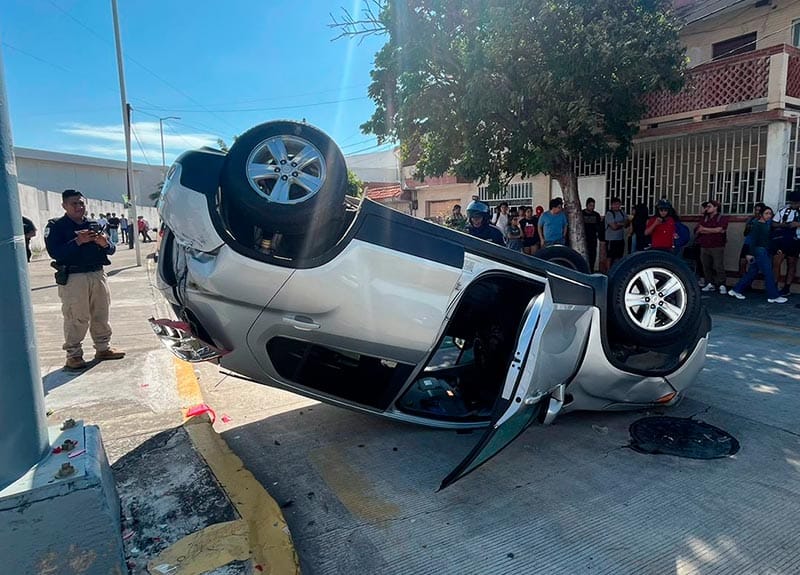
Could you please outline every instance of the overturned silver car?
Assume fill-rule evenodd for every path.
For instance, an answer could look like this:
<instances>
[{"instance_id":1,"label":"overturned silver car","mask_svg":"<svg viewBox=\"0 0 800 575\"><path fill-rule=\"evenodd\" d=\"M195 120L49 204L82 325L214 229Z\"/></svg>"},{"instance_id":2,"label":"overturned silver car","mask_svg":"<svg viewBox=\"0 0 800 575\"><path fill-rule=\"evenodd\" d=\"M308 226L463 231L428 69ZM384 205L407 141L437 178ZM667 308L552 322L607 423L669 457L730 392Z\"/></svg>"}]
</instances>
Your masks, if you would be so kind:
<instances>
[{"instance_id":1,"label":"overturned silver car","mask_svg":"<svg viewBox=\"0 0 800 575\"><path fill-rule=\"evenodd\" d=\"M488 427L483 439L441 485L447 486L490 458L534 423L549 423L559 414L574 410L623 410L675 404L703 367L710 324L692 273L679 258L657 251L637 253L620 261L608 276L589 274L585 261L567 247L556 247L531 257L410 216L366 199L359 202L345 196L347 170L340 150L324 133L304 123L281 121L259 125L242 135L227 153L207 148L186 152L171 166L158 207L166 229L160 250L158 284L178 318L150 320L155 331L175 354L189 361L211 360L244 377L333 404L404 421L444 428Z\"/></svg>"}]
</instances>

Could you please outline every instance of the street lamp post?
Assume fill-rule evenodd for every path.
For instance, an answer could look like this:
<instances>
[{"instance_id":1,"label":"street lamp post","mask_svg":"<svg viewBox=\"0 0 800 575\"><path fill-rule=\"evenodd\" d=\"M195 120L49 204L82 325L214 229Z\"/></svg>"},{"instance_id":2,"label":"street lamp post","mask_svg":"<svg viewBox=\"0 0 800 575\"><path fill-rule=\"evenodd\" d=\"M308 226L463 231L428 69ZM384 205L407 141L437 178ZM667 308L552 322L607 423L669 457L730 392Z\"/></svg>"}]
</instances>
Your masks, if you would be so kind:
<instances>
[{"instance_id":1,"label":"street lamp post","mask_svg":"<svg viewBox=\"0 0 800 575\"><path fill-rule=\"evenodd\" d=\"M160 117L159 119L160 137L161 141L162 161L162 169L165 176L166 174L165 151L163 131L163 120L174 119L179 120L182 118L175 116L168 116L166 117Z\"/></svg>"}]
</instances>

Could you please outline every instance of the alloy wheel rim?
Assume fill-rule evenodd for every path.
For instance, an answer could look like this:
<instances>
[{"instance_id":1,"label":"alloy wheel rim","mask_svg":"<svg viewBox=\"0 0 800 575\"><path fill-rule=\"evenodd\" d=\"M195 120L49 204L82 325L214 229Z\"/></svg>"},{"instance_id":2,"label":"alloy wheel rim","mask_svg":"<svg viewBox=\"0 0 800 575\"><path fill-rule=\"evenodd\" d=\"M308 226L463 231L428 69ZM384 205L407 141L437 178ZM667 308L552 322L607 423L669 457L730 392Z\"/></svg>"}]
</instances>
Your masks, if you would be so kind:
<instances>
[{"instance_id":1,"label":"alloy wheel rim","mask_svg":"<svg viewBox=\"0 0 800 575\"><path fill-rule=\"evenodd\" d=\"M282 135L267 138L255 147L248 156L246 167L248 183L256 193L273 203L284 205L290 205L305 202L317 194L325 182L327 166L324 155L314 144L305 139L289 135Z\"/></svg>"},{"instance_id":2,"label":"alloy wheel rim","mask_svg":"<svg viewBox=\"0 0 800 575\"><path fill-rule=\"evenodd\" d=\"M682 280L672 271L662 268L648 268L636 274L628 283L625 290L625 311L629 319L640 328L653 332L660 332L665 331L675 326L685 314L688 305L687 290Z\"/></svg>"}]
</instances>

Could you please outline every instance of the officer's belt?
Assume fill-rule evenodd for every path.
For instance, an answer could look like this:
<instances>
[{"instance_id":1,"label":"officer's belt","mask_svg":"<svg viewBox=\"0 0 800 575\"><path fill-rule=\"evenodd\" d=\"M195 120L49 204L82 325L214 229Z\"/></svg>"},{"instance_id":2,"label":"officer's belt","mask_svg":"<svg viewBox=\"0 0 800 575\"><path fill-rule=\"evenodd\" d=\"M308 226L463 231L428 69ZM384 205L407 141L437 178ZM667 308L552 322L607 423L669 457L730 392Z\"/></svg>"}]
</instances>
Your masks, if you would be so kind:
<instances>
[{"instance_id":1,"label":"officer's belt","mask_svg":"<svg viewBox=\"0 0 800 575\"><path fill-rule=\"evenodd\" d=\"M71 265L66 266L68 274L86 273L100 271L103 269L103 266L98 264L99 265L75 266Z\"/></svg>"}]
</instances>

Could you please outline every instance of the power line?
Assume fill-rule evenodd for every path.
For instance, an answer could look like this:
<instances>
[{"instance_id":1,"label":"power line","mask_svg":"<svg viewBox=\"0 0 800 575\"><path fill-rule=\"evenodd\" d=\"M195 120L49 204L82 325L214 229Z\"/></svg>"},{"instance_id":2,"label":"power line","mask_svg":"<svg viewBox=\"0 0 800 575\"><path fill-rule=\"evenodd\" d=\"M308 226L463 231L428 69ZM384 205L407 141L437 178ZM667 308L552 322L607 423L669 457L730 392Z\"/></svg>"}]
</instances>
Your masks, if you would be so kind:
<instances>
[{"instance_id":1,"label":"power line","mask_svg":"<svg viewBox=\"0 0 800 575\"><path fill-rule=\"evenodd\" d=\"M295 100L302 97L313 96L334 92L339 92L342 90L351 90L356 88L361 89L365 88L369 85L354 85L348 87L296 94L289 94L284 96L269 98L249 98L241 100L229 102L225 102L216 104L207 104L205 105L212 108L217 107L234 106L238 104L250 104L258 102L272 102L282 100ZM169 107L153 106L155 109L172 110ZM193 110L189 108L174 111L189 112ZM199 109L195 111L204 111Z\"/></svg>"},{"instance_id":2,"label":"power line","mask_svg":"<svg viewBox=\"0 0 800 575\"><path fill-rule=\"evenodd\" d=\"M141 142L134 128L133 123L131 123L131 131L133 134L141 151L143 157L148 166L152 166L152 165L147 157Z\"/></svg>"},{"instance_id":3,"label":"power line","mask_svg":"<svg viewBox=\"0 0 800 575\"><path fill-rule=\"evenodd\" d=\"M171 125L167 124L166 125L167 129L171 131L173 134L182 139L187 146L188 149L193 149L197 146L195 146L190 142L181 134L180 134L176 131L174 129Z\"/></svg>"},{"instance_id":4,"label":"power line","mask_svg":"<svg viewBox=\"0 0 800 575\"><path fill-rule=\"evenodd\" d=\"M252 112L279 111L293 109L308 108L342 103L367 99L369 99L369 96L362 96L353 98L312 103L311 104L295 105L277 107L255 108L222 109L210 110L202 110L179 108L170 108L169 111L180 113L197 113L203 111L211 113L229 113Z\"/></svg>"},{"instance_id":5,"label":"power line","mask_svg":"<svg viewBox=\"0 0 800 575\"><path fill-rule=\"evenodd\" d=\"M16 51L33 59L42 63L53 67L67 73L72 74L72 71L58 64L49 61L35 55L22 49L7 42L3 41L2 45Z\"/></svg>"},{"instance_id":6,"label":"power line","mask_svg":"<svg viewBox=\"0 0 800 575\"><path fill-rule=\"evenodd\" d=\"M376 148L382 148L387 146L391 146L385 149L387 150L379 150L382 151L386 151L392 149L391 147L395 144L384 143L386 144L378 144L371 146L358 150L350 152L350 155L354 155L371 150L380 151Z\"/></svg>"},{"instance_id":7,"label":"power line","mask_svg":"<svg viewBox=\"0 0 800 575\"><path fill-rule=\"evenodd\" d=\"M183 91L159 75L137 60L127 55L126 59L137 65L150 74L155 78L203 109L203 110L216 116L215 113L205 108L205 106ZM108 45L112 45L111 42L65 10L56 4L54 0L48 0L55 8ZM217 116L219 119L233 127L224 117Z\"/></svg>"}]
</instances>

